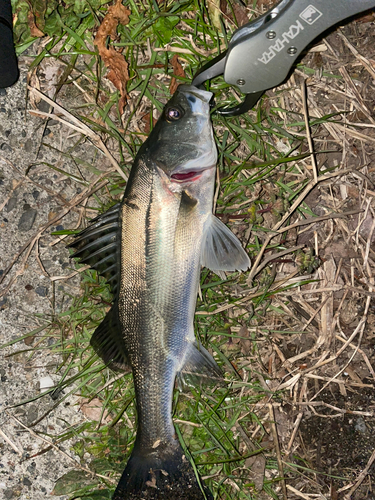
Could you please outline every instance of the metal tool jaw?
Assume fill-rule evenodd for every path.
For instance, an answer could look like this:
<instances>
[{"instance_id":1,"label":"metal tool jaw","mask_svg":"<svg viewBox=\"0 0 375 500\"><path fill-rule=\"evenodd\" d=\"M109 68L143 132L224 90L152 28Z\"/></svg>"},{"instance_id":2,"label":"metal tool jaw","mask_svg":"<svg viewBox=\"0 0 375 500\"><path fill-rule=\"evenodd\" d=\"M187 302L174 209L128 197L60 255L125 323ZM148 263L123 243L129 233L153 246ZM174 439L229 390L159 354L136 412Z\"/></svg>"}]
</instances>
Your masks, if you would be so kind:
<instances>
[{"instance_id":1,"label":"metal tool jaw","mask_svg":"<svg viewBox=\"0 0 375 500\"><path fill-rule=\"evenodd\" d=\"M226 82L237 87L242 93L247 94L245 100L237 106L232 108L222 108L217 111L220 115L231 116L239 115L246 112L254 106L265 90L269 89L281 84L287 77L301 52L317 37L341 21L355 15L375 7L375 0L281 0L276 6L263 15L238 29L233 35L227 51L221 54L206 65L196 74L193 80L193 85L198 86L207 80L223 74Z\"/></svg>"}]
</instances>

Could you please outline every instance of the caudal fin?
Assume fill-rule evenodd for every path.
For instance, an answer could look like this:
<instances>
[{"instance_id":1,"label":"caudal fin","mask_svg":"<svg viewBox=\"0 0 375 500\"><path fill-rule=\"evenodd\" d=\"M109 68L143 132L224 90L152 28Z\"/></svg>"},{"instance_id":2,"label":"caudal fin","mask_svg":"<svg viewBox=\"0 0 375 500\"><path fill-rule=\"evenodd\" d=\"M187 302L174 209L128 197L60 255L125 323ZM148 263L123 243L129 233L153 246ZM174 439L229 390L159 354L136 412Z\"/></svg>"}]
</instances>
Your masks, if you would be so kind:
<instances>
[{"instance_id":1,"label":"caudal fin","mask_svg":"<svg viewBox=\"0 0 375 500\"><path fill-rule=\"evenodd\" d=\"M202 484L201 488L191 465L184 454L177 440L175 445L160 445L155 448L145 450L140 448L136 443L130 458L117 487L112 500L138 500L142 499L149 500L214 500L211 494Z\"/></svg>"}]
</instances>

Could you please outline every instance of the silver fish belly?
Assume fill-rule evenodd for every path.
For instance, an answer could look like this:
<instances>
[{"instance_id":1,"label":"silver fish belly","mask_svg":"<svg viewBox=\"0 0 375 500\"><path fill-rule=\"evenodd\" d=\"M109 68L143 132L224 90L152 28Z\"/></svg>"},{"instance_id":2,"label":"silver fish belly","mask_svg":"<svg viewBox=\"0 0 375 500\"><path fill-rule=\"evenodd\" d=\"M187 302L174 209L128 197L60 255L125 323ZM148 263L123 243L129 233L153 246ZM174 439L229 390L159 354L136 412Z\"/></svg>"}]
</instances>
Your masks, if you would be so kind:
<instances>
[{"instance_id":1,"label":"silver fish belly","mask_svg":"<svg viewBox=\"0 0 375 500\"><path fill-rule=\"evenodd\" d=\"M236 237L212 213L212 208L217 155L209 113L210 93L182 85L166 106L162 116L136 157L121 206L117 208L117 221L114 210L94 220L92 232L88 227L72 244L78 251L73 255L90 264L111 281L114 268L120 273L115 279L115 299L111 311L93 335L92 344L102 358L116 367L130 365L134 380L138 420L136 441L130 458L114 495L113 500L140 498L186 499L191 500L213 497L196 477L179 444L172 420L172 401L176 377L221 378L221 372L213 358L195 339L193 324L201 266L205 265L215 272L248 269L250 262ZM102 251L103 245L107 250L107 255Z\"/></svg>"}]
</instances>

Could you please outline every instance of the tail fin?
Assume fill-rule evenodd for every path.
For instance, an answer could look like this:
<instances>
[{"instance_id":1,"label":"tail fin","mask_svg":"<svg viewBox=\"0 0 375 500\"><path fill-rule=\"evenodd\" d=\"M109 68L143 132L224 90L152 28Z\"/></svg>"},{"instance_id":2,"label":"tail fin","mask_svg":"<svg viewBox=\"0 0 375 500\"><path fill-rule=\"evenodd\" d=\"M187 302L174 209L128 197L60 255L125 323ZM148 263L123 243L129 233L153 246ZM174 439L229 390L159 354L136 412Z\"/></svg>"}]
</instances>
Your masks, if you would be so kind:
<instances>
[{"instance_id":1,"label":"tail fin","mask_svg":"<svg viewBox=\"0 0 375 500\"><path fill-rule=\"evenodd\" d=\"M153 500L214 500L211 494L202 484L201 488L191 465L184 454L177 440L175 444L159 445L158 447L145 450L135 444L133 451L117 487L112 500L138 500L142 499Z\"/></svg>"}]
</instances>

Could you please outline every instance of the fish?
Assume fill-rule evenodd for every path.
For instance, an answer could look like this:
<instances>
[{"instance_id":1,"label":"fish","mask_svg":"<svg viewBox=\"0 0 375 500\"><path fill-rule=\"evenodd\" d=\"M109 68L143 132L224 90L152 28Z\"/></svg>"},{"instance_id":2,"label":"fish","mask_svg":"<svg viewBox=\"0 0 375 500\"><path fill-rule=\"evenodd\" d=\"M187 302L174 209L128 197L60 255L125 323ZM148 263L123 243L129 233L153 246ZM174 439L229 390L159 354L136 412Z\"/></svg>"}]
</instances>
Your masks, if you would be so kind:
<instances>
[{"instance_id":1,"label":"fish","mask_svg":"<svg viewBox=\"0 0 375 500\"><path fill-rule=\"evenodd\" d=\"M182 386L194 383L222 380L223 375L215 360L195 336L193 324L202 265L220 275L225 271L244 271L250 267L250 260L237 237L213 213L217 152L210 115L212 93L187 85L181 85L166 105L159 119L134 160L122 201L92 221L90 225L78 235L70 246L76 250L73 256L97 270L111 284L114 298L112 307L91 338L91 344L104 362L115 369L131 368L135 389L137 416L137 431L133 449L112 500L144 499L174 499L197 500L213 498L184 454L172 421L172 403L176 378Z\"/></svg>"}]
</instances>

